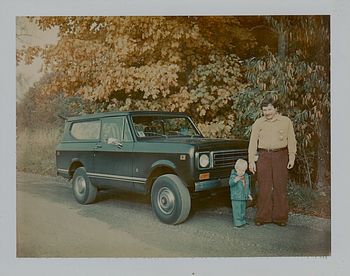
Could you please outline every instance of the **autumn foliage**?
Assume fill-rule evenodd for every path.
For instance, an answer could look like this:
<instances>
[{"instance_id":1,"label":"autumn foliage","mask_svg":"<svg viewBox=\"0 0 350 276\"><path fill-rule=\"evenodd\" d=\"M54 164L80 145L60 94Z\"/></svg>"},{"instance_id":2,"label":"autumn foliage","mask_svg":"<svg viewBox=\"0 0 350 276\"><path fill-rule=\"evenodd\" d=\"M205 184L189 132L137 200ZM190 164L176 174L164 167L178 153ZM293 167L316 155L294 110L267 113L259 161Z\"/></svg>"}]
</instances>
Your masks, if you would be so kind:
<instances>
[{"instance_id":1,"label":"autumn foliage","mask_svg":"<svg viewBox=\"0 0 350 276\"><path fill-rule=\"evenodd\" d=\"M183 111L192 116L205 135L217 137L240 138L248 139L252 122L260 115L259 103L266 94L270 94L279 99L282 112L290 116L294 123L299 144L298 175L307 175L308 179L301 177L297 181L311 183L318 182L318 170L317 155L321 144L326 146L326 155L329 159L329 140L330 100L329 57L329 18L320 16L300 17L210 17L206 16L176 17L90 17L34 17L30 19L43 30L55 27L59 28L59 40L57 44L44 47L29 47L17 51L17 62L31 63L35 56L41 56L44 61L44 71L50 74L50 81L41 83L37 88L36 97L50 97L79 98L89 104L81 106L77 113L119 110L148 110ZM256 28L265 29L266 37L257 35ZM323 164L325 171L329 170L329 164ZM321 40L325 46L320 49L319 44ZM323 38L317 36L321 31ZM322 144L325 138L328 142ZM288 49L280 46L287 45Z\"/></svg>"}]
</instances>

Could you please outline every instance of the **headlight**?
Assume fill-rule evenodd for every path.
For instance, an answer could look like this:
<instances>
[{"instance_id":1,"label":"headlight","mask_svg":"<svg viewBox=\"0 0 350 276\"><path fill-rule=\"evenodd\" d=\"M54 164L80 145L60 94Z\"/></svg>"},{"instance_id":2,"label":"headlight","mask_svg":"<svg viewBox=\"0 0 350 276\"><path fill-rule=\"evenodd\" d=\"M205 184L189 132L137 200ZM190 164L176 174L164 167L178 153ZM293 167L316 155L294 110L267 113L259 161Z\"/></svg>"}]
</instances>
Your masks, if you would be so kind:
<instances>
[{"instance_id":1,"label":"headlight","mask_svg":"<svg viewBox=\"0 0 350 276\"><path fill-rule=\"evenodd\" d=\"M199 158L199 164L201 168L204 168L209 167L210 161L209 155L207 154L201 154Z\"/></svg>"}]
</instances>

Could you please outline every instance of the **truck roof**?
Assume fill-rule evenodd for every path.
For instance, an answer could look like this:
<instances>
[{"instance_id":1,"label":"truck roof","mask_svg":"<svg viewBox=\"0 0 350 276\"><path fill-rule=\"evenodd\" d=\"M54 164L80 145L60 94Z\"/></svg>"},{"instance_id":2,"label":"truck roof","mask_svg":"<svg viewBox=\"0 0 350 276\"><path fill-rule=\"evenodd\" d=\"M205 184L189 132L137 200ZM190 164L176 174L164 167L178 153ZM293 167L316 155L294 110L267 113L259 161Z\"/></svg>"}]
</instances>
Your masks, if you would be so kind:
<instances>
[{"instance_id":1,"label":"truck roof","mask_svg":"<svg viewBox=\"0 0 350 276\"><path fill-rule=\"evenodd\" d=\"M120 116L125 115L144 115L148 116L155 115L178 116L187 116L187 114L183 112L177 112L157 111L116 111L112 112L105 112L90 114L86 114L78 116L70 117L67 118L68 121L76 121L94 119L106 117Z\"/></svg>"}]
</instances>

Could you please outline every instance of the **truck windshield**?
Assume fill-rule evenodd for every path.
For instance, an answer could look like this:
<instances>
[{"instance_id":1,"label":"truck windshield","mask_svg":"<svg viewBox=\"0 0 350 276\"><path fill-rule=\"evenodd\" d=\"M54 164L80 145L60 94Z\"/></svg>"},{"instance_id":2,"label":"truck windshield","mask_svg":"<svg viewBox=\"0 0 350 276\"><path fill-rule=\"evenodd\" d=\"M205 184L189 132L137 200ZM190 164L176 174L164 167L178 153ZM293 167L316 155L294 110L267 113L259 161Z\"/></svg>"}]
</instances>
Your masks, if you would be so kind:
<instances>
[{"instance_id":1,"label":"truck windshield","mask_svg":"<svg viewBox=\"0 0 350 276\"><path fill-rule=\"evenodd\" d=\"M157 115L148 116L144 115L133 115L132 118L134 127L136 134L139 138L148 137L174 137L172 136L181 137L202 137L201 133L199 132L188 117L161 116Z\"/></svg>"}]
</instances>

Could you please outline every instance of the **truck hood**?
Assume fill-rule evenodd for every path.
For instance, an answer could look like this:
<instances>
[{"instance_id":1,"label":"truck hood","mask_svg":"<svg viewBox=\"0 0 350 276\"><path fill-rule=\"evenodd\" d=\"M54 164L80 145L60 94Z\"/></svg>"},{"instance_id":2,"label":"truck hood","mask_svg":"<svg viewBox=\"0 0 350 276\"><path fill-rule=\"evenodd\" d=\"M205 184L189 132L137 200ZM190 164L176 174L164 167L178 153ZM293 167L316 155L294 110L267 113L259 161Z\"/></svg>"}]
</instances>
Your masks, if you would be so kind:
<instances>
[{"instance_id":1,"label":"truck hood","mask_svg":"<svg viewBox=\"0 0 350 276\"><path fill-rule=\"evenodd\" d=\"M171 138L161 138L147 139L147 143L161 143L182 144L186 144L193 145L198 150L202 151L214 149L216 150L235 149L247 149L248 147L249 141L245 140L236 140L224 139L202 138L183 138L173 137L175 138L169 137Z\"/></svg>"}]
</instances>

